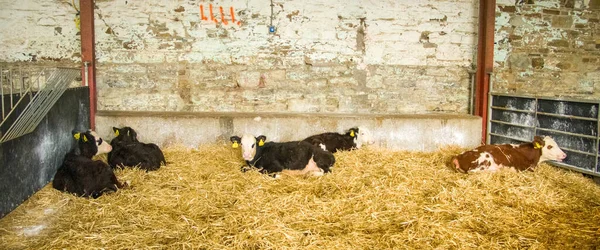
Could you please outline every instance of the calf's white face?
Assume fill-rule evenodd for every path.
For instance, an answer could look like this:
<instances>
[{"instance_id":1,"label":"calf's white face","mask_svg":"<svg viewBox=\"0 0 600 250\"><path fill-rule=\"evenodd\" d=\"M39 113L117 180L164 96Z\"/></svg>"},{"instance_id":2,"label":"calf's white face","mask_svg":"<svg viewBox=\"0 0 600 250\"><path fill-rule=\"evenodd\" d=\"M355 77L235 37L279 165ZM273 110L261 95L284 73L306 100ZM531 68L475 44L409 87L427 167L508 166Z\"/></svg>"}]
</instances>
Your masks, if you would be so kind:
<instances>
[{"instance_id":1,"label":"calf's white face","mask_svg":"<svg viewBox=\"0 0 600 250\"><path fill-rule=\"evenodd\" d=\"M555 141L550 137L549 136L545 136L543 140L544 140L544 145L542 149L542 154L539 162L541 162L549 160L560 161L564 160L567 156L559 147Z\"/></svg>"},{"instance_id":2,"label":"calf's white face","mask_svg":"<svg viewBox=\"0 0 600 250\"><path fill-rule=\"evenodd\" d=\"M374 138L372 132L368 129L364 127L358 127L358 132L354 140L355 143L357 148L361 148L362 145L367 145L374 144Z\"/></svg>"},{"instance_id":3,"label":"calf's white face","mask_svg":"<svg viewBox=\"0 0 600 250\"><path fill-rule=\"evenodd\" d=\"M96 155L105 154L103 153L108 153L112 150L112 146L105 141L94 131L90 131L90 134L94 136L96 145L98 148Z\"/></svg>"},{"instance_id":4,"label":"calf's white face","mask_svg":"<svg viewBox=\"0 0 600 250\"><path fill-rule=\"evenodd\" d=\"M242 153L244 160L250 161L254 159L254 157L256 154L256 150L258 145L255 137L251 135L246 134L244 135L243 135L241 139Z\"/></svg>"}]
</instances>

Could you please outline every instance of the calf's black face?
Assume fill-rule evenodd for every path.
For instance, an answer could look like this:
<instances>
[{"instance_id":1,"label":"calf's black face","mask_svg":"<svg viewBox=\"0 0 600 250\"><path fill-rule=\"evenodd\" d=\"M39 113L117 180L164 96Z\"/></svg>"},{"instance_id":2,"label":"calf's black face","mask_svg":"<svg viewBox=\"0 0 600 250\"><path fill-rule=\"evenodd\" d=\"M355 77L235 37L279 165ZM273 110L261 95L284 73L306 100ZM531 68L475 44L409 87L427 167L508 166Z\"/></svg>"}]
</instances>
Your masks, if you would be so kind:
<instances>
[{"instance_id":1,"label":"calf's black face","mask_svg":"<svg viewBox=\"0 0 600 250\"><path fill-rule=\"evenodd\" d=\"M130 127L125 127L121 128L113 127L113 131L116 137L112 140L116 140L126 142L138 142L137 135L136 131Z\"/></svg>"},{"instance_id":2,"label":"calf's black face","mask_svg":"<svg viewBox=\"0 0 600 250\"><path fill-rule=\"evenodd\" d=\"M75 149L75 154L80 155L91 158L95 155L101 155L99 154L109 153L112 149L111 145L110 145L105 141L95 132L90 130L85 132L73 132L73 136L77 142L77 146Z\"/></svg>"}]
</instances>

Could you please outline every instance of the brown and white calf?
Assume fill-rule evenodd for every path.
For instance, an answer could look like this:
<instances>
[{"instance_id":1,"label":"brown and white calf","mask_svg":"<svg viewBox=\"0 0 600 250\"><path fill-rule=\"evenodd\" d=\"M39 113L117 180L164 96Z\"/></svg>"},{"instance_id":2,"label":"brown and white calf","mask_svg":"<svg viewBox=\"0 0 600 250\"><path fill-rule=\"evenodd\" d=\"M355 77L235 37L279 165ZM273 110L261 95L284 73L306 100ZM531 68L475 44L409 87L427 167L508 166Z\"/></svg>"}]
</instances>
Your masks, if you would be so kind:
<instances>
[{"instance_id":1,"label":"brown and white calf","mask_svg":"<svg viewBox=\"0 0 600 250\"><path fill-rule=\"evenodd\" d=\"M514 144L484 145L478 147L472 150L464 152L452 158L452 163L457 171L464 173L482 171L495 171L504 168L513 168L520 171L527 170L533 171L536 166L543 162L548 160L561 161L567 157L554 140L548 136L543 137L535 136L533 142L523 143L518 145Z\"/></svg>"}]
</instances>

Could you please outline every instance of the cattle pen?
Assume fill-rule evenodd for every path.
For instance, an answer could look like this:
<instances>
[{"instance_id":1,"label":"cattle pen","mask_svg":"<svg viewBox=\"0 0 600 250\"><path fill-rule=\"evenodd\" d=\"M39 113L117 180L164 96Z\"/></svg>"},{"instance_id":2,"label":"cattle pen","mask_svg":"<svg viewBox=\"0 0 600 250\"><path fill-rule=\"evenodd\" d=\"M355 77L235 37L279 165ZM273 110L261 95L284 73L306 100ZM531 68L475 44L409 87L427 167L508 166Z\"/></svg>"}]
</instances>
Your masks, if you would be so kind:
<instances>
[{"instance_id":1,"label":"cattle pen","mask_svg":"<svg viewBox=\"0 0 600 250\"><path fill-rule=\"evenodd\" d=\"M0 227L0 250L27 249L374 249L600 249L600 0L385 0L363 1L331 0L144 0L0 0Z\"/></svg>"},{"instance_id":2,"label":"cattle pen","mask_svg":"<svg viewBox=\"0 0 600 250\"><path fill-rule=\"evenodd\" d=\"M208 145L197 148L171 147L164 150L169 166L147 173L138 169L117 170L119 178L130 183L132 187L95 199L87 199L61 193L47 186L6 217L0 221L0 241L3 249L91 249L96 248L129 249L157 248L204 249L429 249L479 248L488 249L522 248L537 249L581 249L593 248L600 244L600 187L579 174L543 164L534 172L500 171L496 173L460 174L447 168L446 162L450 156L461 151L459 147L446 147L433 152L394 151L378 148L366 148L335 153L337 161L332 173L319 177L284 176L275 179L254 171L243 173L239 169L243 163L238 150L222 145Z\"/></svg>"}]
</instances>

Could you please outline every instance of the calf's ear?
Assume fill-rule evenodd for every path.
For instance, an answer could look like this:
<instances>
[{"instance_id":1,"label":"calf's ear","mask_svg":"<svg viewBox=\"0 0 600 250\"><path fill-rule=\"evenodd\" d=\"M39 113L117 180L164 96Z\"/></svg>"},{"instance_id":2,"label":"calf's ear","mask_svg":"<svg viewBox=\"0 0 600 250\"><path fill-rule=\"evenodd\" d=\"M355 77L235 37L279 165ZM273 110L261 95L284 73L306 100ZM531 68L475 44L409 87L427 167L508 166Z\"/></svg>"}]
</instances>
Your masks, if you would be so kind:
<instances>
[{"instance_id":1,"label":"calf's ear","mask_svg":"<svg viewBox=\"0 0 600 250\"><path fill-rule=\"evenodd\" d=\"M239 146L240 141L241 143L241 138L237 136L232 136L231 135L230 140L232 143L232 148L238 148Z\"/></svg>"},{"instance_id":2,"label":"calf's ear","mask_svg":"<svg viewBox=\"0 0 600 250\"><path fill-rule=\"evenodd\" d=\"M75 140L79 141L81 137L81 133L79 132L73 132L73 136L75 139Z\"/></svg>"},{"instance_id":3,"label":"calf's ear","mask_svg":"<svg viewBox=\"0 0 600 250\"><path fill-rule=\"evenodd\" d=\"M266 140L266 136L262 135L261 135L257 137L256 136L257 143L258 141L258 146L263 146Z\"/></svg>"},{"instance_id":4,"label":"calf's ear","mask_svg":"<svg viewBox=\"0 0 600 250\"><path fill-rule=\"evenodd\" d=\"M539 149L543 147L545 143L542 137L538 136L535 136L533 142L534 147L535 149Z\"/></svg>"},{"instance_id":5,"label":"calf's ear","mask_svg":"<svg viewBox=\"0 0 600 250\"><path fill-rule=\"evenodd\" d=\"M133 141L137 142L138 141L137 136L137 135L136 131L130 128L130 131L128 131L128 135L130 135L132 137Z\"/></svg>"},{"instance_id":6,"label":"calf's ear","mask_svg":"<svg viewBox=\"0 0 600 250\"><path fill-rule=\"evenodd\" d=\"M119 128L114 127L112 128L115 135L115 136L119 136L119 130L120 132Z\"/></svg>"},{"instance_id":7,"label":"calf's ear","mask_svg":"<svg viewBox=\"0 0 600 250\"><path fill-rule=\"evenodd\" d=\"M352 127L354 128L349 129L349 135L352 137L356 137L357 133L358 135L359 129L356 127Z\"/></svg>"}]
</instances>

